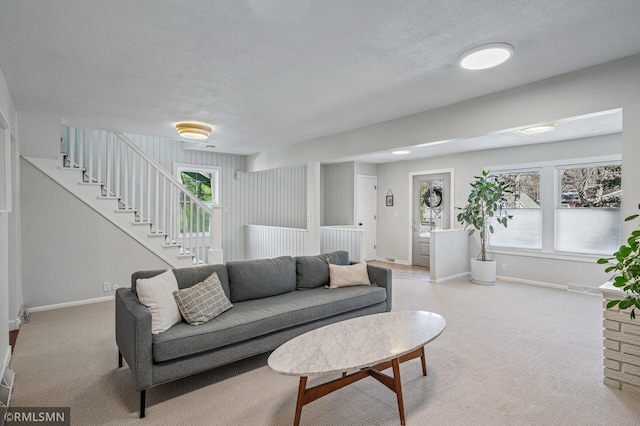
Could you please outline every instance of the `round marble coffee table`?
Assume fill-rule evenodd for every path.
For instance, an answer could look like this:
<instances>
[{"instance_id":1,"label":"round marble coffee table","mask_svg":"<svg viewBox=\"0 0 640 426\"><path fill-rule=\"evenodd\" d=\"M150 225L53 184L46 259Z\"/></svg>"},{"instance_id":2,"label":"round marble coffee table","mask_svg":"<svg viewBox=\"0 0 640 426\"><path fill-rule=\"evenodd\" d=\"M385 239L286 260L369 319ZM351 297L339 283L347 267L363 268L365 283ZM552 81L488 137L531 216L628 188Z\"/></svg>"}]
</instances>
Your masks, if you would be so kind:
<instances>
[{"instance_id":1,"label":"round marble coffee table","mask_svg":"<svg viewBox=\"0 0 640 426\"><path fill-rule=\"evenodd\" d=\"M401 424L405 424L404 408L399 368L400 363L416 358L421 358L423 375L427 375L424 345L439 336L446 326L445 318L435 313L420 311L400 311L383 313L354 318L325 326L305 333L281 345L268 357L268 364L273 371L286 375L300 376L300 380L294 424L299 426L302 406L343 387L369 376L374 378L396 393ZM342 377L307 389L306 385L308 376L333 374L342 372ZM394 376L388 376L380 371L391 368ZM350 370L358 370L350 374L346 374Z\"/></svg>"}]
</instances>

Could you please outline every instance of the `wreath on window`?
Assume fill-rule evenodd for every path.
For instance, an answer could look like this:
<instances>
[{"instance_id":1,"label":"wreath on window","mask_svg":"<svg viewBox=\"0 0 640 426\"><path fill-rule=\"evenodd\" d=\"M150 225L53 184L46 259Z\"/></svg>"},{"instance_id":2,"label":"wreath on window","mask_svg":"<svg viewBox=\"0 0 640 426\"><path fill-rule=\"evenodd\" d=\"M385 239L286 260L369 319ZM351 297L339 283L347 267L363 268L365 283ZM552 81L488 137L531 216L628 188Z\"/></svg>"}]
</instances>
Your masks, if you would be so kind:
<instances>
[{"instance_id":1,"label":"wreath on window","mask_svg":"<svg viewBox=\"0 0 640 426\"><path fill-rule=\"evenodd\" d=\"M422 198L427 207L431 208L435 208L440 206L442 201L442 191L437 188L432 188L431 191L425 191Z\"/></svg>"}]
</instances>

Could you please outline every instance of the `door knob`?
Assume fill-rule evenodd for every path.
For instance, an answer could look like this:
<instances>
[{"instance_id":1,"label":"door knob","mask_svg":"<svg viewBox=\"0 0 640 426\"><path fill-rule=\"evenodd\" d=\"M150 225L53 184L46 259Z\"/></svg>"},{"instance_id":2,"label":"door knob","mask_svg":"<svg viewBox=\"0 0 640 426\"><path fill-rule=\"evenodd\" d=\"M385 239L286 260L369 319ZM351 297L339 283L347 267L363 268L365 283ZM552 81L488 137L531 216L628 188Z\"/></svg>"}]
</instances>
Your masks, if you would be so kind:
<instances>
[{"instance_id":1,"label":"door knob","mask_svg":"<svg viewBox=\"0 0 640 426\"><path fill-rule=\"evenodd\" d=\"M361 226L364 224L362 223L357 224L360 226Z\"/></svg>"}]
</instances>

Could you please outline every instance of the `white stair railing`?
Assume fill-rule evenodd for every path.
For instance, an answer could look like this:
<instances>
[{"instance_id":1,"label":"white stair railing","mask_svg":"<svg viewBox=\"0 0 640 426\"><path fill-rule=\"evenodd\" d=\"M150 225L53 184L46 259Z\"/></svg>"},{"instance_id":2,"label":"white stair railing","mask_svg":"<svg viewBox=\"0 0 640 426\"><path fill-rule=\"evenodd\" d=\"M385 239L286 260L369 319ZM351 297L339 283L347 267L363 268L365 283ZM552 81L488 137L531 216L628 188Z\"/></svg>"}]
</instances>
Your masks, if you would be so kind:
<instances>
[{"instance_id":1,"label":"white stair railing","mask_svg":"<svg viewBox=\"0 0 640 426\"><path fill-rule=\"evenodd\" d=\"M191 256L194 264L205 264L222 263L221 234L221 208L209 206L199 199L163 167L148 155L123 134L105 130L81 129L63 126L62 131L62 150L65 154L64 167L82 170L85 184L100 184L103 197L118 199L119 211L130 211L135 213L135 223L150 224L150 235L165 237L165 245L180 247L180 255Z\"/></svg>"}]
</instances>

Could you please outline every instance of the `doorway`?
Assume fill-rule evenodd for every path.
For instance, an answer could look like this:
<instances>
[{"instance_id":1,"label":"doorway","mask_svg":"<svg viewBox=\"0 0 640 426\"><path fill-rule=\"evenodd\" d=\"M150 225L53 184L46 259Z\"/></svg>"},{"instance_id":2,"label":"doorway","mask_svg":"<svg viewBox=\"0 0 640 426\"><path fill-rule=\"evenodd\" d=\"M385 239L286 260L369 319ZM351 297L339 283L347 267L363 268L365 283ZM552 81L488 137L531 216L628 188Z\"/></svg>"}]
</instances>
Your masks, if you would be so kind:
<instances>
[{"instance_id":1,"label":"doorway","mask_svg":"<svg viewBox=\"0 0 640 426\"><path fill-rule=\"evenodd\" d=\"M436 230L450 229L451 191L451 173L438 173L436 174L422 174L413 176L412 185L412 193L413 197L412 208L412 265L430 268L430 232Z\"/></svg>"},{"instance_id":2,"label":"doorway","mask_svg":"<svg viewBox=\"0 0 640 426\"><path fill-rule=\"evenodd\" d=\"M377 201L377 177L358 175L356 179L356 224L358 229L362 229L362 261L373 260L376 258L376 243Z\"/></svg>"}]
</instances>

